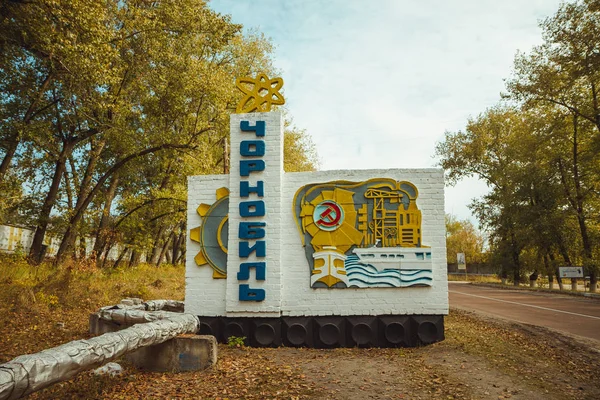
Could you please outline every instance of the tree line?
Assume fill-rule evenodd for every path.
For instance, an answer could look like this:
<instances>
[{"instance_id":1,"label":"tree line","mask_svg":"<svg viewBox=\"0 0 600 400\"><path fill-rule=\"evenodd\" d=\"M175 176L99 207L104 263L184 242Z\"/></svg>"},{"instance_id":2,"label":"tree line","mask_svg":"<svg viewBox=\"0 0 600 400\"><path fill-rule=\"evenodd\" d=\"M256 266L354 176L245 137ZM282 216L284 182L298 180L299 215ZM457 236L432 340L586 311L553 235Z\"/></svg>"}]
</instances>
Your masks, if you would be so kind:
<instances>
[{"instance_id":1,"label":"tree line","mask_svg":"<svg viewBox=\"0 0 600 400\"><path fill-rule=\"evenodd\" d=\"M489 236L490 261L497 265L503 277L511 277L517 285L523 273L545 273L551 282L557 277L562 286L557 270L559 266L584 266L591 280L590 288L595 291L600 265L600 0L584 0L562 4L556 14L541 21L544 42L528 53L516 53L512 75L506 81L506 90L500 102L467 122L465 129L457 132L446 132L444 140L437 144L436 153L451 185L467 176L477 176L486 182L490 190L488 194L473 201L470 207Z\"/></svg>"},{"instance_id":2,"label":"tree line","mask_svg":"<svg viewBox=\"0 0 600 400\"><path fill-rule=\"evenodd\" d=\"M93 255L100 265L106 265L106 254L118 243L123 249L116 263L137 263L143 254L150 263L181 262L185 250L186 176L228 172L229 115L242 96L235 88L235 77L254 75L259 71L274 75L271 43L256 31L245 31L228 16L215 13L201 0L13 0L0 4L0 222L33 227L35 232L28 259L35 264L43 260L44 238L51 232L63 238L55 261L85 257L83 238L94 238ZM285 138L287 171L312 170L317 167L317 156L309 136L288 121Z\"/></svg>"}]
</instances>

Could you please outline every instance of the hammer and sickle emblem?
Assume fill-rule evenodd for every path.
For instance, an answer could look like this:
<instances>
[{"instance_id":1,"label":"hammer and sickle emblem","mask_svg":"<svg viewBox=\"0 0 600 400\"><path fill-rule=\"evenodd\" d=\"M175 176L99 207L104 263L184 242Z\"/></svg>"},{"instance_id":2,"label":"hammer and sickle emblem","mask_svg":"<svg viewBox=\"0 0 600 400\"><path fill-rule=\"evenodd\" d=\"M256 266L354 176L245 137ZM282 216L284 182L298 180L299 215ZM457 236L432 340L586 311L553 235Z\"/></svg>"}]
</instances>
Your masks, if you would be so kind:
<instances>
[{"instance_id":1,"label":"hammer and sickle emblem","mask_svg":"<svg viewBox=\"0 0 600 400\"><path fill-rule=\"evenodd\" d=\"M320 229L329 231L337 229L343 221L343 210L340 205L333 201L328 200L321 203L316 207L314 212L313 219L315 223Z\"/></svg>"}]
</instances>

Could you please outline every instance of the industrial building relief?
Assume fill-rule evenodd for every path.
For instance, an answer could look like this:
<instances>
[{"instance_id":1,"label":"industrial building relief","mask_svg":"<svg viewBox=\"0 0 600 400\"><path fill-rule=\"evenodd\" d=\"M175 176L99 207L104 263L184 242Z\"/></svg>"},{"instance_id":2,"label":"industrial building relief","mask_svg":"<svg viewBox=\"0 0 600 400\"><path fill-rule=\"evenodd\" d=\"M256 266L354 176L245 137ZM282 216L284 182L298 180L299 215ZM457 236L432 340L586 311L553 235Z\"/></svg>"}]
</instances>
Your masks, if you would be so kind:
<instances>
[{"instance_id":1,"label":"industrial building relief","mask_svg":"<svg viewBox=\"0 0 600 400\"><path fill-rule=\"evenodd\" d=\"M312 288L353 288L431 286L432 278L431 248L422 244L421 213L416 204L418 190L412 183L390 179L379 178L360 182L338 181L305 185L295 193L293 209L310 269L310 284Z\"/></svg>"}]
</instances>

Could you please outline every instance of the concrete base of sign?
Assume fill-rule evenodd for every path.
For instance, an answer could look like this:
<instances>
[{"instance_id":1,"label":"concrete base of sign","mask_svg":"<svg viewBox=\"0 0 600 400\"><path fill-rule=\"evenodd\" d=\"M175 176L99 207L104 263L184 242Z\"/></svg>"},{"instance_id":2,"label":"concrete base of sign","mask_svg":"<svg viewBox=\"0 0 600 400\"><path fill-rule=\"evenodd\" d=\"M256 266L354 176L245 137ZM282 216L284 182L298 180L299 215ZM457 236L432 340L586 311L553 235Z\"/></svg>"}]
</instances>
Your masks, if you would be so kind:
<instances>
[{"instance_id":1,"label":"concrete base of sign","mask_svg":"<svg viewBox=\"0 0 600 400\"><path fill-rule=\"evenodd\" d=\"M201 317L200 334L214 335L219 342L226 343L229 337L245 338L245 344L255 347L277 347L282 345L292 347L330 348L341 347L414 347L444 340L444 315L383 315L381 316L328 316L306 317L256 318Z\"/></svg>"},{"instance_id":2,"label":"concrete base of sign","mask_svg":"<svg viewBox=\"0 0 600 400\"><path fill-rule=\"evenodd\" d=\"M206 335L180 335L166 342L156 345L142 348L126 355L125 358L135 366L140 369L148 371L161 372L182 372L202 370L212 366L217 363L217 342L214 336Z\"/></svg>"},{"instance_id":3,"label":"concrete base of sign","mask_svg":"<svg viewBox=\"0 0 600 400\"><path fill-rule=\"evenodd\" d=\"M127 326L123 326L114 322L110 321L102 320L98 313L91 313L89 317L89 330L90 334L95 335L99 335L111 332L115 332L119 330L127 328Z\"/></svg>"},{"instance_id":4,"label":"concrete base of sign","mask_svg":"<svg viewBox=\"0 0 600 400\"><path fill-rule=\"evenodd\" d=\"M214 336L198 335L181 335L157 345L141 348L124 356L126 359L139 369L158 372L180 372L201 370L214 365L217 361L217 342ZM111 321L102 320L97 313L91 313L89 319L89 329L91 334L98 335L111 332L115 332L128 327Z\"/></svg>"}]
</instances>

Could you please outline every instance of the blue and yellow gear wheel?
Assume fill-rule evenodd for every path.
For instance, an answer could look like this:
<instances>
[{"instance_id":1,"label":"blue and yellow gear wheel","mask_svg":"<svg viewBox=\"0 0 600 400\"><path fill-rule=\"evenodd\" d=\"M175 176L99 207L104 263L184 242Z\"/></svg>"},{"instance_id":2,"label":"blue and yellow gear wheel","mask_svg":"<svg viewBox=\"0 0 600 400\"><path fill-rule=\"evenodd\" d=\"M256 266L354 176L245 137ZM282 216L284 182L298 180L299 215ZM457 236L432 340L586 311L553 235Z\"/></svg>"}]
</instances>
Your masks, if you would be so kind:
<instances>
[{"instance_id":1,"label":"blue and yellow gear wheel","mask_svg":"<svg viewBox=\"0 0 600 400\"><path fill-rule=\"evenodd\" d=\"M203 203L197 208L197 212L202 219L202 226L190 229L190 239L200 244L201 249L194 258L197 265L202 266L208 264L213 270L213 279L222 279L226 278L227 270L227 262L228 222L229 200L229 190L223 187L216 190L216 202L211 205Z\"/></svg>"}]
</instances>

